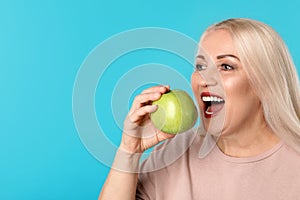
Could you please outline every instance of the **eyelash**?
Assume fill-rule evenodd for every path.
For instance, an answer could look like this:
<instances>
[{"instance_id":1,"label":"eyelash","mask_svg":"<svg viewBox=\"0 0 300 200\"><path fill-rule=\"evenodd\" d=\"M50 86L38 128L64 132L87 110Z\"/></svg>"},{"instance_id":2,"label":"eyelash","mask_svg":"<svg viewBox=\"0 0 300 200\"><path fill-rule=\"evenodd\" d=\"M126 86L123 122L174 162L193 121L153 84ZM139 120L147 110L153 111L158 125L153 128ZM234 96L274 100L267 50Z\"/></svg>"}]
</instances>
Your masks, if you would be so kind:
<instances>
[{"instance_id":1,"label":"eyelash","mask_svg":"<svg viewBox=\"0 0 300 200\"><path fill-rule=\"evenodd\" d=\"M226 71L230 71L234 69L235 69L235 67L231 65L224 63L225 64L221 64L219 68L221 68L221 70ZM203 64L196 64L195 66L195 70L198 71L202 71L208 68L207 67L207 66Z\"/></svg>"},{"instance_id":2,"label":"eyelash","mask_svg":"<svg viewBox=\"0 0 300 200\"><path fill-rule=\"evenodd\" d=\"M231 65L225 64L226 63L220 65L224 71L229 71L234 69L235 68Z\"/></svg>"},{"instance_id":3,"label":"eyelash","mask_svg":"<svg viewBox=\"0 0 300 200\"><path fill-rule=\"evenodd\" d=\"M208 67L206 65L200 64L196 64L195 66L195 70L198 71L202 71L206 69Z\"/></svg>"}]
</instances>

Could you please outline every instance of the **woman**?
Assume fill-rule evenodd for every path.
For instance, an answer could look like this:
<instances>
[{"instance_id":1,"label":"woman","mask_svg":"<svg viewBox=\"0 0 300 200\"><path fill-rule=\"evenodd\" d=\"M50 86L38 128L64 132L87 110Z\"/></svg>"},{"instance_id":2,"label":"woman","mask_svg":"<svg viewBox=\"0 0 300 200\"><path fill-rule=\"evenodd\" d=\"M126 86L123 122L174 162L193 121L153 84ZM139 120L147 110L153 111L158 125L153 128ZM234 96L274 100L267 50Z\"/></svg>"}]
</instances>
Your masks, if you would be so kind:
<instances>
[{"instance_id":1,"label":"woman","mask_svg":"<svg viewBox=\"0 0 300 200\"><path fill-rule=\"evenodd\" d=\"M300 101L299 81L295 67L284 43L278 34L270 27L260 22L248 19L229 19L209 27L201 37L199 50L196 57L196 68L191 79L192 88L199 108L202 123L200 129L195 133L185 133L176 137L158 131L152 136L142 137L147 133L154 130L149 119L149 114L157 109L151 102L160 98L161 95L169 90L169 86L160 86L149 88L135 98L131 109L124 124L124 133L120 147L115 159L115 166L121 166L125 169L136 170L141 153L165 139L170 139L158 148L164 150L153 158L149 158L142 166L143 174L124 172L112 168L99 199L230 199L300 199ZM181 141L185 141L184 153L175 160L156 170L145 170L164 162L170 156L164 156L168 149L176 147Z\"/></svg>"}]
</instances>

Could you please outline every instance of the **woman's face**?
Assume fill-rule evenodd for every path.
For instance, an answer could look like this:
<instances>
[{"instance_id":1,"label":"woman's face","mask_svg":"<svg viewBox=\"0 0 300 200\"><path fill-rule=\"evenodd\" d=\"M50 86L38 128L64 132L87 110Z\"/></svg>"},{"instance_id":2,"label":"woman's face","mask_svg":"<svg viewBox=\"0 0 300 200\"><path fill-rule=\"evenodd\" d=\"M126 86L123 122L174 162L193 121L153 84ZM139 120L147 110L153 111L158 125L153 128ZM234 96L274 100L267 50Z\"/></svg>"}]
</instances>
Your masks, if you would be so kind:
<instances>
[{"instance_id":1,"label":"woman's face","mask_svg":"<svg viewBox=\"0 0 300 200\"><path fill-rule=\"evenodd\" d=\"M200 47L197 54L195 71L192 75L191 79L193 92L198 103L201 118L205 129L213 135L226 135L235 133L247 129L262 118L262 110L260 102L258 98L255 94L250 85L244 66L241 65L239 57L235 48L230 34L225 30L219 29L221 30L213 30L207 33L200 42Z\"/></svg>"}]
</instances>

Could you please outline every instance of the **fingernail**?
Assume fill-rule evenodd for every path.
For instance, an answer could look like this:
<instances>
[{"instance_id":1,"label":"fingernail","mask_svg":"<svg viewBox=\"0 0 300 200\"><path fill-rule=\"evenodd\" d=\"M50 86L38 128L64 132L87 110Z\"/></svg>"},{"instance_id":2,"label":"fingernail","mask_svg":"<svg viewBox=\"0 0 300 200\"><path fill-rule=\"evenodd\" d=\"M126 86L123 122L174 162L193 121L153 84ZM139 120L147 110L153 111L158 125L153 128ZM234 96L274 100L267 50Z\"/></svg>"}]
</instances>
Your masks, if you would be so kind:
<instances>
[{"instance_id":1,"label":"fingernail","mask_svg":"<svg viewBox=\"0 0 300 200\"><path fill-rule=\"evenodd\" d=\"M161 95L162 94L158 92L157 91L154 95L155 98L159 98Z\"/></svg>"},{"instance_id":2,"label":"fingernail","mask_svg":"<svg viewBox=\"0 0 300 200\"><path fill-rule=\"evenodd\" d=\"M151 112L153 112L157 110L158 106L159 105L151 105Z\"/></svg>"},{"instance_id":3,"label":"fingernail","mask_svg":"<svg viewBox=\"0 0 300 200\"><path fill-rule=\"evenodd\" d=\"M170 90L170 86L168 85L162 85L162 87L168 91Z\"/></svg>"}]
</instances>

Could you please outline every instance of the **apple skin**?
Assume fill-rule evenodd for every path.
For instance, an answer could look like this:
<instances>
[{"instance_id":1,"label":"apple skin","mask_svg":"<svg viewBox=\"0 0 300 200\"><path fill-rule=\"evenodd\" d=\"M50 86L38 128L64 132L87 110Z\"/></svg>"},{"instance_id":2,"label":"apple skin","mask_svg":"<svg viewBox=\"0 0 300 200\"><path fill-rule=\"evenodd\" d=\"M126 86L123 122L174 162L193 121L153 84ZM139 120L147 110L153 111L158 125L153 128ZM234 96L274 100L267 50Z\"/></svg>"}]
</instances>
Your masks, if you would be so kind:
<instances>
[{"instance_id":1,"label":"apple skin","mask_svg":"<svg viewBox=\"0 0 300 200\"><path fill-rule=\"evenodd\" d=\"M151 104L154 105L158 105L158 109L155 112L151 113L150 118L152 122L155 127L163 132L170 134L178 134L187 131L195 125L198 115L197 109L191 97L185 91L181 90L172 90L160 96L162 97Z\"/></svg>"}]
</instances>

